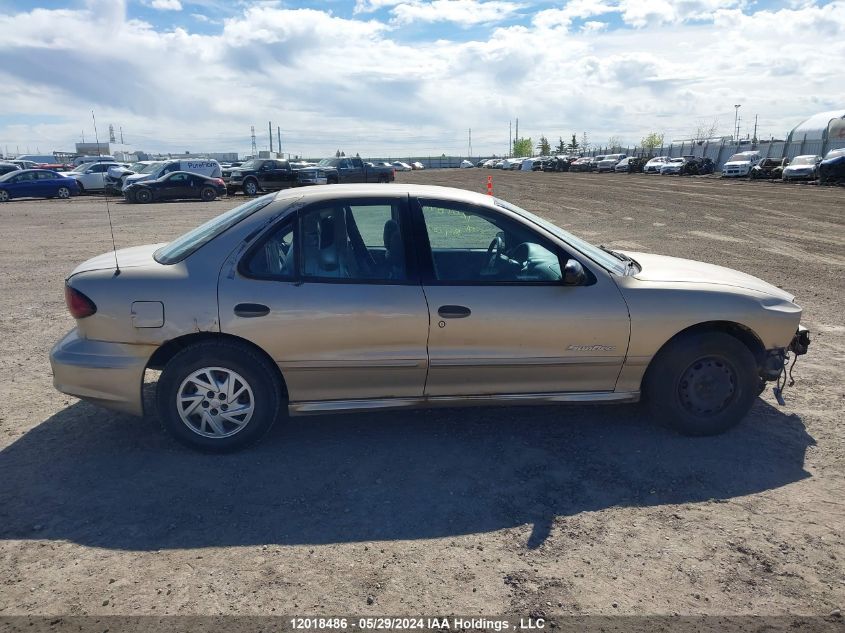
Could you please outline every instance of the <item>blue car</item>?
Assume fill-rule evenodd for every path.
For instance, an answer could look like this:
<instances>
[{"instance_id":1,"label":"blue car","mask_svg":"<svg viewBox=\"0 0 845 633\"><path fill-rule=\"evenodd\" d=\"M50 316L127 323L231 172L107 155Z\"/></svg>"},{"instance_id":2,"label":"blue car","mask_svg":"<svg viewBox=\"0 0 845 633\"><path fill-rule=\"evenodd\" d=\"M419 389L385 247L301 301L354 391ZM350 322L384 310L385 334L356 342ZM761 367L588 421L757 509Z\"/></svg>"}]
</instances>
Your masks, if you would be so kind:
<instances>
[{"instance_id":1,"label":"blue car","mask_svg":"<svg viewBox=\"0 0 845 633\"><path fill-rule=\"evenodd\" d=\"M51 170L30 169L13 171L0 177L0 203L5 202L13 198L52 198L56 197L65 199L80 192L76 180Z\"/></svg>"},{"instance_id":2,"label":"blue car","mask_svg":"<svg viewBox=\"0 0 845 633\"><path fill-rule=\"evenodd\" d=\"M845 182L845 148L830 150L818 166L819 179L821 184L829 184L841 182Z\"/></svg>"}]
</instances>

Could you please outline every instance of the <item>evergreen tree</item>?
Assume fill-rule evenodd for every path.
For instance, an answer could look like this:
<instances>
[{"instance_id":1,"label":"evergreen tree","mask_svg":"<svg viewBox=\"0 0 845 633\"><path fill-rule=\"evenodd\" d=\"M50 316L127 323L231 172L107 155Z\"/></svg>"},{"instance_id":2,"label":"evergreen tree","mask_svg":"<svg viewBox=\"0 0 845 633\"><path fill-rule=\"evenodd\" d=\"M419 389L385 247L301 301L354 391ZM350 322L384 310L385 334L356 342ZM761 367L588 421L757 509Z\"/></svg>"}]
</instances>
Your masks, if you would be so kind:
<instances>
[{"instance_id":1,"label":"evergreen tree","mask_svg":"<svg viewBox=\"0 0 845 633\"><path fill-rule=\"evenodd\" d=\"M537 150L541 156L548 156L551 151L551 147L549 143L547 138L542 134L537 146Z\"/></svg>"}]
</instances>

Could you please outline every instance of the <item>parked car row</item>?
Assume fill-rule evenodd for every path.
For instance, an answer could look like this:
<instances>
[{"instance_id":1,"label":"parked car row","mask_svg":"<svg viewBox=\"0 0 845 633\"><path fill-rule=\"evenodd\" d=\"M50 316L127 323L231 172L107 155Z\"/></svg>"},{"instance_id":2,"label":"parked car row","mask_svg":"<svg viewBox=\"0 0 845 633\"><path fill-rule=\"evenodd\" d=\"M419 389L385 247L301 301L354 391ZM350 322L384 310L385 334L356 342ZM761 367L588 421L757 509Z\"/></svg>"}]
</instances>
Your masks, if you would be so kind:
<instances>
[{"instance_id":1,"label":"parked car row","mask_svg":"<svg viewBox=\"0 0 845 633\"><path fill-rule=\"evenodd\" d=\"M616 153L596 156L548 156L524 158L490 159L481 160L474 164L468 160L463 160L460 167L532 171L563 171L609 173L639 173L669 175L705 175L716 173L716 165L711 158L688 155L673 157L669 156L643 157ZM800 155L791 159L781 158L762 158L758 151L745 151L734 154L723 165L721 175L726 178L775 179L786 181L803 180L818 181L822 184L845 183L845 148L830 150L824 158L816 155Z\"/></svg>"}]
</instances>

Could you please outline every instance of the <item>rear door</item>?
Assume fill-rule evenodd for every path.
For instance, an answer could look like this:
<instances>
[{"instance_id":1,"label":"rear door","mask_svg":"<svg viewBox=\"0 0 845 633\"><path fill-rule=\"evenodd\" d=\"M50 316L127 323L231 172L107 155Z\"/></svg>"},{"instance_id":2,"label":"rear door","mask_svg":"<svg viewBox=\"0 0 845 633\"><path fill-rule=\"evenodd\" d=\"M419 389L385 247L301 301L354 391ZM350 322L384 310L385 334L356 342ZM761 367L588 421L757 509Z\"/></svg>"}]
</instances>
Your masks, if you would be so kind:
<instances>
[{"instance_id":1,"label":"rear door","mask_svg":"<svg viewBox=\"0 0 845 633\"><path fill-rule=\"evenodd\" d=\"M404 399L422 397L427 367L428 308L407 248L409 226L406 195L372 198L345 198L313 204L269 228L242 256L237 273L220 277L219 294L221 329L254 342L269 352L283 373L293 407L302 410L349 409L349 401L369 400L372 407L402 404Z\"/></svg>"},{"instance_id":2,"label":"rear door","mask_svg":"<svg viewBox=\"0 0 845 633\"><path fill-rule=\"evenodd\" d=\"M11 197L33 197L39 195L37 183L37 172L33 171L29 171L16 175L8 182L6 187L9 192Z\"/></svg>"},{"instance_id":3,"label":"rear door","mask_svg":"<svg viewBox=\"0 0 845 633\"><path fill-rule=\"evenodd\" d=\"M340 161L338 168L339 172L340 182L347 183L359 183L364 182L364 170L363 161L359 158L345 158Z\"/></svg>"},{"instance_id":4,"label":"rear door","mask_svg":"<svg viewBox=\"0 0 845 633\"><path fill-rule=\"evenodd\" d=\"M627 308L618 289L603 269L598 269L586 285L568 286L561 282L561 271L570 254L526 224L492 210L444 200L429 199L413 204L419 242L423 242L421 272L430 312L429 349L429 369L425 392L429 396L469 396L613 391L627 350L630 327Z\"/></svg>"}]
</instances>

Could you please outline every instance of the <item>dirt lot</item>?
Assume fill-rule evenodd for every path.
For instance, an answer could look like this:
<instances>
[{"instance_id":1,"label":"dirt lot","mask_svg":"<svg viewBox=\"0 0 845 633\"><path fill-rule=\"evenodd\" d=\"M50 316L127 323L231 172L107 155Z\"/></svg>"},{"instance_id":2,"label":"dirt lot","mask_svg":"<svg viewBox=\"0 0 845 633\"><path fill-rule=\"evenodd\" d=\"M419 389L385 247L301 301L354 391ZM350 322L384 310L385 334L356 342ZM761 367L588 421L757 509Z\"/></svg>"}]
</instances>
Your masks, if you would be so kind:
<instances>
[{"instance_id":1,"label":"dirt lot","mask_svg":"<svg viewBox=\"0 0 845 633\"><path fill-rule=\"evenodd\" d=\"M594 242L697 259L734 267L769 280L796 294L815 337L781 408L767 390L742 426L719 438L685 439L653 425L639 407L504 408L299 418L277 428L257 448L232 456L204 456L179 447L160 431L157 421L111 413L55 392L47 356L51 345L73 325L62 300L63 277L79 262L111 248L104 203L96 199L11 202L0 206L0 332L3 341L0 428L0 614L529 614L827 614L845 605L845 453L842 436L845 374L845 189L636 175L551 174L455 170L400 174L397 180L450 185L481 191L492 172L496 194L531 209ZM229 201L134 206L111 203L118 247L166 240L234 205Z\"/></svg>"}]
</instances>

